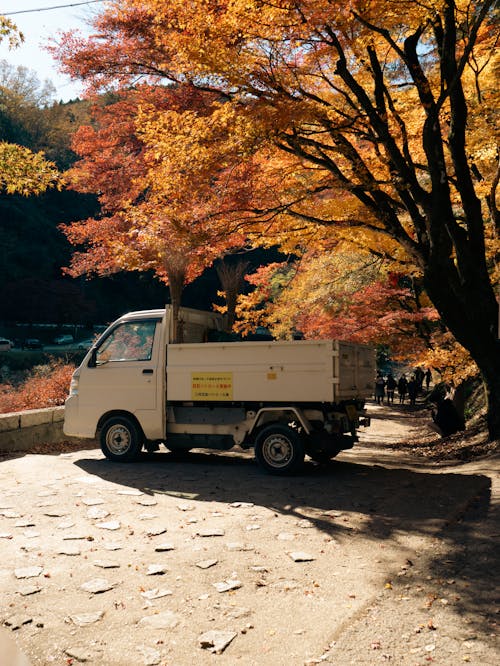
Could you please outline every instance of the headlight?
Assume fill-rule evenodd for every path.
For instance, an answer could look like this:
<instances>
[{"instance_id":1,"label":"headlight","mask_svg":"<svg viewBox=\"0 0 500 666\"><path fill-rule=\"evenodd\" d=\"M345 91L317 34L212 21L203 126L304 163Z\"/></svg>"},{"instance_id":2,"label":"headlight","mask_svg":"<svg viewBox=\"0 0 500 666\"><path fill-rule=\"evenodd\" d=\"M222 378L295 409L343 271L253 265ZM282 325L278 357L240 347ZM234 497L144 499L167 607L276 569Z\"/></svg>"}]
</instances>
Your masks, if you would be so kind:
<instances>
[{"instance_id":1,"label":"headlight","mask_svg":"<svg viewBox=\"0 0 500 666\"><path fill-rule=\"evenodd\" d=\"M70 396L77 396L78 394L79 380L79 374L76 370L70 382L69 393Z\"/></svg>"}]
</instances>

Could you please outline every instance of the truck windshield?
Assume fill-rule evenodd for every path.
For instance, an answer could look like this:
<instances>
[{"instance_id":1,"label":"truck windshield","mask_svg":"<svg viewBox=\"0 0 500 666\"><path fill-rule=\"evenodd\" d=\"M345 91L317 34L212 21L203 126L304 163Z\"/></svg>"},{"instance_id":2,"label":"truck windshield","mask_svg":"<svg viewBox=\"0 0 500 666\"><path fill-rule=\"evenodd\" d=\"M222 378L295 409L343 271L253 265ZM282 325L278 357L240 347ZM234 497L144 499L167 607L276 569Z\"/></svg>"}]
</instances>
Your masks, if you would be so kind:
<instances>
[{"instance_id":1,"label":"truck windshield","mask_svg":"<svg viewBox=\"0 0 500 666\"><path fill-rule=\"evenodd\" d=\"M130 322L126 322L116 327L103 341L96 352L96 363L101 364L113 361L151 361L155 329L158 322L150 320L148 321Z\"/></svg>"}]
</instances>

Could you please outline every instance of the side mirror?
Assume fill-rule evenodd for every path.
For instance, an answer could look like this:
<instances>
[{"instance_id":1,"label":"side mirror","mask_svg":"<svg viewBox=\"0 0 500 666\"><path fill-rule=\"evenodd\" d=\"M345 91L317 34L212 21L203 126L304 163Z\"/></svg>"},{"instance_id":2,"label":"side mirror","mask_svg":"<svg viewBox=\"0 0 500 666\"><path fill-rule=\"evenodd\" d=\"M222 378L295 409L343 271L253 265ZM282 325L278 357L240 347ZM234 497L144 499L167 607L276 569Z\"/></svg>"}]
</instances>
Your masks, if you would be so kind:
<instances>
[{"instance_id":1,"label":"side mirror","mask_svg":"<svg viewBox=\"0 0 500 666\"><path fill-rule=\"evenodd\" d=\"M91 355L88 362L88 367L93 368L95 368L97 365L97 361L96 359L97 355L97 351L95 348L91 350Z\"/></svg>"}]
</instances>

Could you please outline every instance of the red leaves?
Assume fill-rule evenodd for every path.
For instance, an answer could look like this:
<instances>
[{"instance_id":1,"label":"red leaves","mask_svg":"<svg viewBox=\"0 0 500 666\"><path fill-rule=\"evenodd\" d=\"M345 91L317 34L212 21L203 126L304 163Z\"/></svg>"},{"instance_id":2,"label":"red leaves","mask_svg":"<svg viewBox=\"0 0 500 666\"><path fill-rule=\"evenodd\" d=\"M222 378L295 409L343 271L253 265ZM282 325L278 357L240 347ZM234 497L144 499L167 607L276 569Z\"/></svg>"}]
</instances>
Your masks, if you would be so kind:
<instances>
[{"instance_id":1,"label":"red leaves","mask_svg":"<svg viewBox=\"0 0 500 666\"><path fill-rule=\"evenodd\" d=\"M9 384L0 384L0 413L4 413L62 405L67 396L70 382L74 367L60 362L53 362L45 366L38 366L32 372L21 384L15 387Z\"/></svg>"}]
</instances>

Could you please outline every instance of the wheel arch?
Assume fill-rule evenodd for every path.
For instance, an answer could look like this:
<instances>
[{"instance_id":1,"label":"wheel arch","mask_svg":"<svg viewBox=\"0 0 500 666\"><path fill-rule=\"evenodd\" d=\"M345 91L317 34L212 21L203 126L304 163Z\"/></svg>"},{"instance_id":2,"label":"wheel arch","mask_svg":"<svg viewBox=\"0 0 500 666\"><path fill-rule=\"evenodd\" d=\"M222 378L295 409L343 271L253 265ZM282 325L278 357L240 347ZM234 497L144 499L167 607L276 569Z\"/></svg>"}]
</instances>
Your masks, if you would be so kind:
<instances>
[{"instance_id":1,"label":"wheel arch","mask_svg":"<svg viewBox=\"0 0 500 666\"><path fill-rule=\"evenodd\" d=\"M259 409L255 416L253 423L247 434L254 440L262 429L274 423L279 423L287 425L290 421L295 420L305 433L309 434L313 429L312 425L301 410L295 406L282 406L278 407L266 407Z\"/></svg>"},{"instance_id":2,"label":"wheel arch","mask_svg":"<svg viewBox=\"0 0 500 666\"><path fill-rule=\"evenodd\" d=\"M124 417L129 419L134 422L139 431L143 438L145 442L146 440L143 429L139 421L136 416L132 413L125 410L110 410L101 416L98 422L96 430L96 435L99 436L99 433L106 421L111 418L118 417Z\"/></svg>"}]
</instances>

